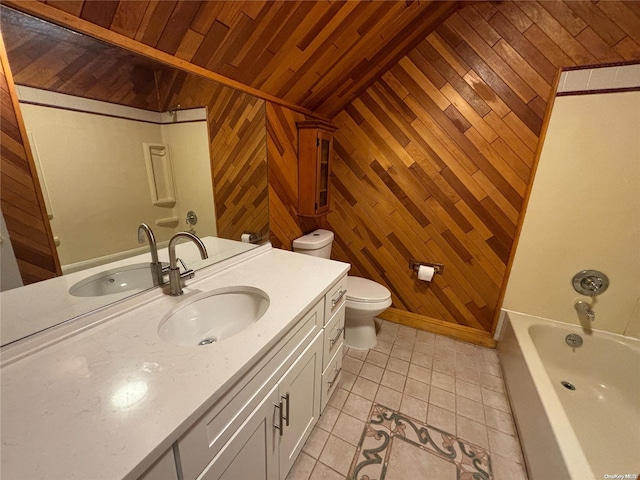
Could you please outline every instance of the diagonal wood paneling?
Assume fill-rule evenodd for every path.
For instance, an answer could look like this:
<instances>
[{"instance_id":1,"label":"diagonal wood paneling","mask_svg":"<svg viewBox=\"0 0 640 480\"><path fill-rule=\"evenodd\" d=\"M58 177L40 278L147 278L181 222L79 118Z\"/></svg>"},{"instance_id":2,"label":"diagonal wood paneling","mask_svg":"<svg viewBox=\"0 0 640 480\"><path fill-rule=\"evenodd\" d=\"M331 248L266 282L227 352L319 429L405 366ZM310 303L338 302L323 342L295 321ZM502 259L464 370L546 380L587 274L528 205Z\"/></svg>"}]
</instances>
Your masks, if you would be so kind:
<instances>
[{"instance_id":1,"label":"diagonal wood paneling","mask_svg":"<svg viewBox=\"0 0 640 480\"><path fill-rule=\"evenodd\" d=\"M218 236L239 240L243 232L260 232L265 236L269 229L267 169L267 146L265 102L255 97L184 72L175 71L158 79L161 101L160 110L164 112L179 104L182 109L201 107L207 108L211 164Z\"/></svg>"},{"instance_id":2,"label":"diagonal wood paneling","mask_svg":"<svg viewBox=\"0 0 640 480\"><path fill-rule=\"evenodd\" d=\"M0 96L1 100L0 117L1 152L0 181L0 196L2 211L10 235L10 239L18 264L24 285L55 277L61 274L59 261L53 246L53 239L46 213L42 207L43 203L41 192L35 176L35 168L24 146L20 123L11 96L13 85L10 75L5 73L6 58L4 45L0 40Z\"/></svg>"},{"instance_id":3,"label":"diagonal wood paneling","mask_svg":"<svg viewBox=\"0 0 640 480\"><path fill-rule=\"evenodd\" d=\"M281 106L268 102L266 108L269 193L269 215L270 241L276 247L291 250L292 246L292 241L300 236L317 228L327 227L325 218L316 219L312 218L298 217L297 212L299 190L298 185L298 146L296 122L307 120L304 115Z\"/></svg>"},{"instance_id":4,"label":"diagonal wood paneling","mask_svg":"<svg viewBox=\"0 0 640 480\"><path fill-rule=\"evenodd\" d=\"M327 216L328 227L337 233L335 258L353 263L353 272L383 283L392 290L394 307L490 332L492 326L517 225L519 221L547 101L558 67L640 59L640 9L630 2L477 2L460 9L333 119L339 129L336 136L333 187L333 212ZM419 282L407 266L410 258L445 263L445 273L430 284Z\"/></svg>"},{"instance_id":5,"label":"diagonal wood paneling","mask_svg":"<svg viewBox=\"0 0 640 480\"><path fill-rule=\"evenodd\" d=\"M185 0L167 2L130 0L114 1L49 1L43 3L242 83L329 117L333 116L378 76L459 7L456 1L418 2L326 2L298 0L294 1L230 1L220 2Z\"/></svg>"}]
</instances>

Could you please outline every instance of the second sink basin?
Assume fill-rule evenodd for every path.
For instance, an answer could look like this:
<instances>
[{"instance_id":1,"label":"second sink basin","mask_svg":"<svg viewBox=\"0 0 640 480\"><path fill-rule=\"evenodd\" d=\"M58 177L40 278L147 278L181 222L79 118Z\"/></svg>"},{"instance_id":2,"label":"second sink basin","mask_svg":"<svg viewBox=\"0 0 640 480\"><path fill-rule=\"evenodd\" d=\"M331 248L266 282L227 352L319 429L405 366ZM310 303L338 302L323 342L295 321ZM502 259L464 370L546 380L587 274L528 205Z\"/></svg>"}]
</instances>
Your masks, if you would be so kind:
<instances>
[{"instance_id":1,"label":"second sink basin","mask_svg":"<svg viewBox=\"0 0 640 480\"><path fill-rule=\"evenodd\" d=\"M93 275L82 280L76 283L69 289L69 293L74 296L83 297L87 297L102 296L126 292L141 291L150 288L154 286L153 276L149 263L139 263L110 269Z\"/></svg>"},{"instance_id":2,"label":"second sink basin","mask_svg":"<svg viewBox=\"0 0 640 480\"><path fill-rule=\"evenodd\" d=\"M189 346L206 345L218 342L237 334L260 319L264 314L269 306L270 302L268 295L263 291L254 287L240 286L222 288L198 294L184 302L166 316L160 323L158 331L159 336L167 342L182 346Z\"/></svg>"}]
</instances>

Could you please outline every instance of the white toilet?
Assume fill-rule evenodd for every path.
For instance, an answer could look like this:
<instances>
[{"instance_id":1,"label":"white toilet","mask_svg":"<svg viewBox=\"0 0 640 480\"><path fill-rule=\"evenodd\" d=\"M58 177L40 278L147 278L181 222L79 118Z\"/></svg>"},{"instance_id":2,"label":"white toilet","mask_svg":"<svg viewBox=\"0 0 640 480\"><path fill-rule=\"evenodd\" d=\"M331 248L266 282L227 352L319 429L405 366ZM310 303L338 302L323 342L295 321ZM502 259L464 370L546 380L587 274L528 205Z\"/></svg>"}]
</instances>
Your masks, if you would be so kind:
<instances>
[{"instance_id":1,"label":"white toilet","mask_svg":"<svg viewBox=\"0 0 640 480\"><path fill-rule=\"evenodd\" d=\"M360 349L371 349L377 344L374 317L381 313L391 305L391 294L387 288L373 281L364 278L348 276L347 282L345 328L345 345L351 348ZM333 232L327 230L319 229L297 239L293 241L293 251L300 253L329 259L334 236Z\"/></svg>"}]
</instances>

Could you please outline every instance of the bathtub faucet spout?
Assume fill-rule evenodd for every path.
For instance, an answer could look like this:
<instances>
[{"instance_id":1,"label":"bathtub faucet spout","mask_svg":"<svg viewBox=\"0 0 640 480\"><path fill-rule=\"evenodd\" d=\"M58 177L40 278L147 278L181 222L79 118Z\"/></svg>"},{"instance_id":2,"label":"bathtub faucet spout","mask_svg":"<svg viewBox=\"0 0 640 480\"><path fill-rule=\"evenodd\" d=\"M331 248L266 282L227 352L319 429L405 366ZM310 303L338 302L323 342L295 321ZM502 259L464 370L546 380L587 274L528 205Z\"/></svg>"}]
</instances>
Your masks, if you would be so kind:
<instances>
[{"instance_id":1,"label":"bathtub faucet spout","mask_svg":"<svg viewBox=\"0 0 640 480\"><path fill-rule=\"evenodd\" d=\"M589 303L582 301L578 301L573 305L578 314L579 320L583 323L589 323L595 320L595 313L591 307Z\"/></svg>"}]
</instances>

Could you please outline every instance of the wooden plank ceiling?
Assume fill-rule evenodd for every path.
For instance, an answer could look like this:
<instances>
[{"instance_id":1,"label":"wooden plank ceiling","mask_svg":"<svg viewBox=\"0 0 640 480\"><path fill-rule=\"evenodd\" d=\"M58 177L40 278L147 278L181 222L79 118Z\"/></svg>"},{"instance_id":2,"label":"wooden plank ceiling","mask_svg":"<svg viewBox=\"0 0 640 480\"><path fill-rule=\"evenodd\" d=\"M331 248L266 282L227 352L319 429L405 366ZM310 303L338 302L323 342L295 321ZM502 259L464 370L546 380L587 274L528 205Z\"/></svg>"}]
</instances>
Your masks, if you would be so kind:
<instances>
[{"instance_id":1,"label":"wooden plank ceiling","mask_svg":"<svg viewBox=\"0 0 640 480\"><path fill-rule=\"evenodd\" d=\"M60 1L48 0L46 4L247 85L328 117L332 117L457 8L458 2L449 1L423 2L390 2L248 1L148 1L144 0L102 1Z\"/></svg>"},{"instance_id":2,"label":"wooden plank ceiling","mask_svg":"<svg viewBox=\"0 0 640 480\"><path fill-rule=\"evenodd\" d=\"M180 82L184 75L175 80L175 70L160 63L125 50L67 30L2 6L2 33L6 46L12 72L16 83L21 85L148 110L162 112L168 109L168 93L172 88L166 84L168 78ZM164 88L159 88L161 82Z\"/></svg>"}]
</instances>

